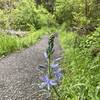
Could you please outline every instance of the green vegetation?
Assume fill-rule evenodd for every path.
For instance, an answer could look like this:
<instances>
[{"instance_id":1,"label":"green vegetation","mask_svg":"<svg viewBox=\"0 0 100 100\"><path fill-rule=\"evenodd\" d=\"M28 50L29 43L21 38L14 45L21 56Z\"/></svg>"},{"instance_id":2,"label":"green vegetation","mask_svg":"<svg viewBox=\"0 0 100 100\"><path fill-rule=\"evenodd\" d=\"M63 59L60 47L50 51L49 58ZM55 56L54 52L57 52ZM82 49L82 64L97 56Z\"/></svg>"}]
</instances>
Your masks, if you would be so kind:
<instances>
[{"instance_id":1,"label":"green vegetation","mask_svg":"<svg viewBox=\"0 0 100 100\"><path fill-rule=\"evenodd\" d=\"M28 47L33 44L37 42L36 41L40 39L41 38L43 34L47 34L45 33L49 31L47 28L43 28L37 31L31 32L30 31L27 35L27 36L21 38L16 36L12 36L1 34L0 35L0 56L5 55L9 53L13 52L17 50L19 50L23 48Z\"/></svg>"},{"instance_id":2,"label":"green vegetation","mask_svg":"<svg viewBox=\"0 0 100 100\"><path fill-rule=\"evenodd\" d=\"M0 0L0 29L7 30L13 30L17 31L19 30L24 31L28 31L28 35L27 33L24 37L19 37L5 34L1 32L0 37L0 56L5 55L7 54L23 48L28 47L36 42L40 37L46 33L51 33L56 31L56 32L60 33L59 36L60 42L64 52L63 54L64 58L62 62L61 61L61 66L64 70L64 76L61 83L59 91L61 95L61 100L100 100L100 1L98 0Z\"/></svg>"},{"instance_id":3,"label":"green vegetation","mask_svg":"<svg viewBox=\"0 0 100 100\"><path fill-rule=\"evenodd\" d=\"M36 3L32 1L34 0L22 0L19 2L15 0L11 1L7 0L5 2L2 0L0 0L0 34L0 56L10 53L17 50L21 49L25 47L28 47L36 42L40 37L46 33L48 33L54 29L53 26L55 26L55 18L54 20L52 14L51 14L45 9L41 6L40 9L37 9L35 4ZM12 30L19 31L19 30L23 32L23 31L27 31L29 33L25 36L20 38L19 36L18 38L16 34L15 34L16 36L8 35L4 34L7 32L5 30L5 33L2 33L1 29L6 30Z\"/></svg>"},{"instance_id":4,"label":"green vegetation","mask_svg":"<svg viewBox=\"0 0 100 100\"><path fill-rule=\"evenodd\" d=\"M96 31L86 36L82 37L79 36L72 32L63 32L60 35L61 44L64 50L64 60L62 62L62 67L63 67L65 72L64 77L62 81L62 86L61 84L60 90L59 90L62 96L62 100L99 100L100 98L100 63L100 53L97 51L96 53L96 48L98 51L98 49L100 46L100 38L99 40L100 34L100 28ZM78 39L77 41L75 40Z\"/></svg>"},{"instance_id":5,"label":"green vegetation","mask_svg":"<svg viewBox=\"0 0 100 100\"><path fill-rule=\"evenodd\" d=\"M61 95L61 100L99 100L100 98L100 28L96 28L99 27L100 27L100 11L99 13L100 8L98 0L66 0L66 3L59 5L58 9L56 13L56 17L57 21L61 26L60 36L59 36L61 43L62 49L63 47L64 55L63 53L64 58L61 64L61 65L64 70L64 76L62 80L62 83L60 87L59 91ZM97 3L98 1L98 5Z\"/></svg>"},{"instance_id":6,"label":"green vegetation","mask_svg":"<svg viewBox=\"0 0 100 100\"><path fill-rule=\"evenodd\" d=\"M50 25L48 24L53 22L51 22L52 19L53 21L52 16L49 12L48 14L48 11L41 6L40 9L36 9L35 2L34 4L33 0L21 0L17 5L16 3L16 7L11 9L10 8L5 10L6 9L0 10L0 17L3 19L0 19L0 24L2 28L19 30L20 29L24 31L28 31L32 29L30 28L39 29L42 27Z\"/></svg>"}]
</instances>

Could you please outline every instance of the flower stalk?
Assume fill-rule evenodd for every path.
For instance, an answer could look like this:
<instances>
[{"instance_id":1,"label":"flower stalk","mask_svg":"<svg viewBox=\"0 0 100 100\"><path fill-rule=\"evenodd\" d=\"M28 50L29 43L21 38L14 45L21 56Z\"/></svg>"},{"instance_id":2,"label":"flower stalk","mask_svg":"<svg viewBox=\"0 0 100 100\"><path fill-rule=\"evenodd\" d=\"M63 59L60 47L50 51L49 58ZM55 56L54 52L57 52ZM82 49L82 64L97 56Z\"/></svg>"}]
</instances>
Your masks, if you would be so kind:
<instances>
[{"instance_id":1,"label":"flower stalk","mask_svg":"<svg viewBox=\"0 0 100 100\"><path fill-rule=\"evenodd\" d=\"M49 39L48 44L48 48L47 48L45 53L44 54L45 57L47 62L47 73L44 77L43 76L41 80L44 81L42 83L42 87L46 87L49 92L51 92L51 95L53 91L57 96L58 98L58 100L60 100L60 93L59 95L57 88L55 87L59 85L58 84L62 76L61 70L60 70L58 62L60 59L61 58L57 58L56 60L51 59L53 58L54 48L54 44L55 34L52 34Z\"/></svg>"}]
</instances>

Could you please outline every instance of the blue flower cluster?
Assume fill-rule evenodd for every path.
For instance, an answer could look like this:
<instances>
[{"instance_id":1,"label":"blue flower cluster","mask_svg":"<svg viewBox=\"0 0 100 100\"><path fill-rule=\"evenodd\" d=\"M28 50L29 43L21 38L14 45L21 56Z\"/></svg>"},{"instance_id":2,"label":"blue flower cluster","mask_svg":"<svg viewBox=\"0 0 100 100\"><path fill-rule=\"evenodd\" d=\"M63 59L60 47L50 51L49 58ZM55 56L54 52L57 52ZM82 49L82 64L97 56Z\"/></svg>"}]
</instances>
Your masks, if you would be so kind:
<instances>
[{"instance_id":1,"label":"blue flower cluster","mask_svg":"<svg viewBox=\"0 0 100 100\"><path fill-rule=\"evenodd\" d=\"M59 68L59 63L57 62L61 60L61 58L58 58L54 60L52 60L53 56L52 58L54 51L54 41L55 35L54 34L50 36L48 44L48 47L45 53L44 52L44 56L47 62L47 74L43 77L40 78L42 82L40 86L42 88L46 87L48 90L53 89L51 88L57 86L60 81L62 77L63 76L61 72L61 68Z\"/></svg>"},{"instance_id":2,"label":"blue flower cluster","mask_svg":"<svg viewBox=\"0 0 100 100\"><path fill-rule=\"evenodd\" d=\"M63 76L61 72L61 69L59 68L59 64L54 62L54 60L50 65L51 66L49 66L51 70L51 74L52 74L50 78L48 74L45 75L45 76L41 78L40 78L43 82L40 87L42 87L42 88L47 86L47 89L50 90L50 86L51 87L58 84L58 83L62 77ZM45 55L47 53L44 53L46 59L47 61L47 55ZM57 59L55 61L59 61ZM59 59L60 61L60 58Z\"/></svg>"}]
</instances>

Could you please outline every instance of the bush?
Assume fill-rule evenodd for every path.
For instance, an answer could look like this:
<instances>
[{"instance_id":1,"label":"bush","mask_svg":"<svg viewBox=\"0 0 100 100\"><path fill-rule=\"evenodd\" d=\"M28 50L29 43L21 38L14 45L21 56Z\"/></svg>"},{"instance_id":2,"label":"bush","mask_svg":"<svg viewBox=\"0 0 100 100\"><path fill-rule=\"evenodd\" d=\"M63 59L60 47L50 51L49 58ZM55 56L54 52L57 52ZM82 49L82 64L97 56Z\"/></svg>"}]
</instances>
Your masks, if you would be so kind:
<instances>
[{"instance_id":1,"label":"bush","mask_svg":"<svg viewBox=\"0 0 100 100\"><path fill-rule=\"evenodd\" d=\"M45 8L42 7L44 6L39 6L37 10L36 5L34 1L32 0L23 0L15 3L11 2L13 3L10 3L16 5L10 9L6 9L0 10L0 18L3 18L1 19L0 20L0 27L6 29L13 29L17 30L22 29L20 30L28 31L32 29L30 28L39 29L42 27L48 26L48 27L57 25L55 23L55 21L54 16L48 12Z\"/></svg>"},{"instance_id":2,"label":"bush","mask_svg":"<svg viewBox=\"0 0 100 100\"><path fill-rule=\"evenodd\" d=\"M18 30L18 29L25 30L30 30L31 27L34 27L35 29L39 29L44 26L47 26L48 25L48 21L50 17L51 19L52 15L48 13L48 11L41 6L41 7L37 9L35 3L34 4L33 0L22 0L21 2L20 0L18 7L17 5L16 9L13 9L10 16L11 20L10 19L10 24L12 28Z\"/></svg>"},{"instance_id":3,"label":"bush","mask_svg":"<svg viewBox=\"0 0 100 100\"><path fill-rule=\"evenodd\" d=\"M39 29L41 27L39 21L40 19L36 11L36 8L32 0L22 0L21 2L20 0L18 7L17 5L16 9L12 10L11 15L11 19L12 17L11 22L11 27L17 30L18 29L25 30L29 30L31 25L35 27L37 29Z\"/></svg>"}]
</instances>

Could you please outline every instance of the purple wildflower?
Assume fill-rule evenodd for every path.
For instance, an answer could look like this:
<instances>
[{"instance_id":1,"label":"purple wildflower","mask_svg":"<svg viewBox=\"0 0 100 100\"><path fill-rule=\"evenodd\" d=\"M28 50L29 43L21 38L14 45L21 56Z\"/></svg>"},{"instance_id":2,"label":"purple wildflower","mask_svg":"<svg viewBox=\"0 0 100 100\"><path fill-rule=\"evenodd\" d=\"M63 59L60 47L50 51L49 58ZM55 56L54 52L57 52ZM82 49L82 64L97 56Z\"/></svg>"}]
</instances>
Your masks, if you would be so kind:
<instances>
[{"instance_id":1,"label":"purple wildflower","mask_svg":"<svg viewBox=\"0 0 100 100\"><path fill-rule=\"evenodd\" d=\"M59 61L63 58L60 57L56 59L55 60L55 61Z\"/></svg>"},{"instance_id":2,"label":"purple wildflower","mask_svg":"<svg viewBox=\"0 0 100 100\"><path fill-rule=\"evenodd\" d=\"M51 66L53 69L58 68L59 64L58 63L56 64L52 63Z\"/></svg>"},{"instance_id":3,"label":"purple wildflower","mask_svg":"<svg viewBox=\"0 0 100 100\"><path fill-rule=\"evenodd\" d=\"M61 69L57 69L59 70L54 71L55 78L56 78L58 82L62 77Z\"/></svg>"},{"instance_id":4,"label":"purple wildflower","mask_svg":"<svg viewBox=\"0 0 100 100\"><path fill-rule=\"evenodd\" d=\"M50 87L58 84L55 82L57 81L49 79L47 75L41 78L42 82L43 81L41 85L41 87L43 87L47 86L47 89L50 90Z\"/></svg>"},{"instance_id":5,"label":"purple wildflower","mask_svg":"<svg viewBox=\"0 0 100 100\"><path fill-rule=\"evenodd\" d=\"M62 59L60 58L55 59L51 64L51 67L55 70L57 70L59 67L58 61Z\"/></svg>"}]
</instances>

